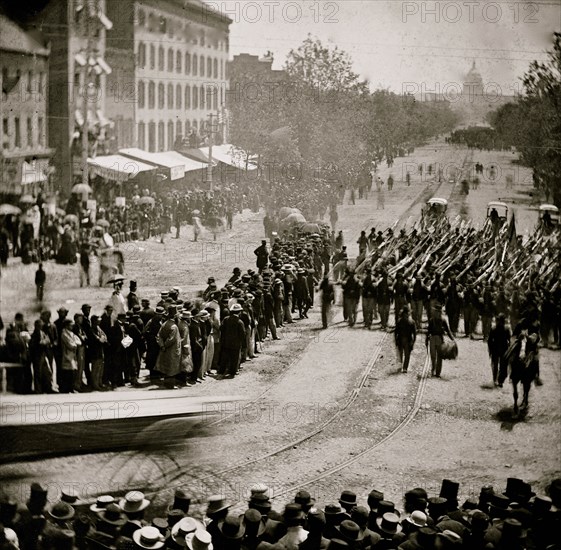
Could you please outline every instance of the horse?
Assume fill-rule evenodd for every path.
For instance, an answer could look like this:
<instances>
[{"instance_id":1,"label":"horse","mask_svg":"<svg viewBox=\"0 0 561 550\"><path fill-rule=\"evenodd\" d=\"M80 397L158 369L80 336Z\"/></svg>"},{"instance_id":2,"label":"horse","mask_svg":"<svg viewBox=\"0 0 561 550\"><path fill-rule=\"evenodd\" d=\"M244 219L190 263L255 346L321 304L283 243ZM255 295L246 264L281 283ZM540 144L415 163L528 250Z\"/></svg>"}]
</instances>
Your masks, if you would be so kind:
<instances>
[{"instance_id":1,"label":"horse","mask_svg":"<svg viewBox=\"0 0 561 550\"><path fill-rule=\"evenodd\" d=\"M518 399L518 384L521 383L523 390L523 397L521 405L522 410L527 410L529 405L529 392L533 381L537 378L538 370L538 352L536 342L537 344L538 334L529 334L523 330L513 341L505 354L506 359L510 369L510 378L513 388L513 393L514 405L513 410L515 415L519 414Z\"/></svg>"}]
</instances>

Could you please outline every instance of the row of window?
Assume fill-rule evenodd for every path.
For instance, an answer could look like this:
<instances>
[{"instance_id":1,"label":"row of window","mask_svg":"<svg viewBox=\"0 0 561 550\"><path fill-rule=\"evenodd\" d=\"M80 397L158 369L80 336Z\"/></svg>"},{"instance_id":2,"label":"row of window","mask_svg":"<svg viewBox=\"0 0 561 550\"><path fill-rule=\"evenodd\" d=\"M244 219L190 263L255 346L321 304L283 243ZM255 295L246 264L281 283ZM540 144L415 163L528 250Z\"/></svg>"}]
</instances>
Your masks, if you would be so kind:
<instances>
[{"instance_id":1,"label":"row of window","mask_svg":"<svg viewBox=\"0 0 561 550\"><path fill-rule=\"evenodd\" d=\"M13 78L17 79L20 89L28 93L34 93L45 94L46 90L44 89L46 84L45 73L43 72L36 73L30 70L23 74L20 69L16 69L15 74L11 75L8 67L2 67L2 86L3 90L7 90L7 86Z\"/></svg>"},{"instance_id":2,"label":"row of window","mask_svg":"<svg viewBox=\"0 0 561 550\"><path fill-rule=\"evenodd\" d=\"M151 122L147 123L139 122L137 126L138 136L138 148L152 152L159 152L173 150L175 143L175 139L188 137L192 130L198 132L200 127L203 132L207 122L204 118L199 121L195 120L191 121L187 120L183 123L178 119L175 123L172 121L167 122L167 137L166 134L166 124L162 121L157 123Z\"/></svg>"},{"instance_id":3,"label":"row of window","mask_svg":"<svg viewBox=\"0 0 561 550\"><path fill-rule=\"evenodd\" d=\"M224 89L221 87L219 92L217 87L213 86L195 86L186 85L183 92L181 84L174 85L170 83L167 84L167 89L163 83L159 83L157 91L157 108L162 109L166 108L171 109L210 109L217 110L219 105L223 105L224 101ZM139 81L138 86L138 108L156 109L156 85L152 80L147 84L143 81Z\"/></svg>"},{"instance_id":4,"label":"row of window","mask_svg":"<svg viewBox=\"0 0 561 550\"><path fill-rule=\"evenodd\" d=\"M15 148L34 148L38 146L44 146L46 141L45 136L44 117L36 117L36 124L33 117L22 118L17 116L14 117L4 117L2 121L2 148L5 150L11 150Z\"/></svg>"},{"instance_id":5,"label":"row of window","mask_svg":"<svg viewBox=\"0 0 561 550\"><path fill-rule=\"evenodd\" d=\"M197 76L219 79L224 79L224 60L220 60L210 57L206 58L202 54L199 58L196 54L185 53L184 55L180 50L174 52L173 48L168 48L167 53L167 71ZM148 49L149 55L147 61L147 48L145 43L140 42L138 46L137 61L138 67L143 69L147 67L152 70L156 70L156 48L154 44L150 44ZM163 46L158 46L157 63L158 71L165 71L166 67L165 60L166 54Z\"/></svg>"},{"instance_id":6,"label":"row of window","mask_svg":"<svg viewBox=\"0 0 561 550\"><path fill-rule=\"evenodd\" d=\"M181 38L188 42L221 50L225 48L228 50L228 39L221 41L217 35L217 31L210 31L210 36L208 41L205 31L196 31L187 23L184 25L182 21L167 18L150 12L147 17L143 9L138 9L136 22L139 27L146 28L151 32L158 33L163 35L167 34L170 38Z\"/></svg>"}]
</instances>

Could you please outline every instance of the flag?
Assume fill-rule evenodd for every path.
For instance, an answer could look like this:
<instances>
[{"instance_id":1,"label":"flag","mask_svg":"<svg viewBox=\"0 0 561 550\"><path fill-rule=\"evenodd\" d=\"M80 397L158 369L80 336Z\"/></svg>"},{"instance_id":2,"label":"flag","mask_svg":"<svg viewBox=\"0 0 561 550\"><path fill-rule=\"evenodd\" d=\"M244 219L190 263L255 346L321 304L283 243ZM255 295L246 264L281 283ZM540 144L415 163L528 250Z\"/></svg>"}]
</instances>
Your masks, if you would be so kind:
<instances>
[{"instance_id":1,"label":"flag","mask_svg":"<svg viewBox=\"0 0 561 550\"><path fill-rule=\"evenodd\" d=\"M517 235L516 230L515 215L513 211L509 225L507 236L507 240L508 246L512 247L516 247L517 245Z\"/></svg>"}]
</instances>

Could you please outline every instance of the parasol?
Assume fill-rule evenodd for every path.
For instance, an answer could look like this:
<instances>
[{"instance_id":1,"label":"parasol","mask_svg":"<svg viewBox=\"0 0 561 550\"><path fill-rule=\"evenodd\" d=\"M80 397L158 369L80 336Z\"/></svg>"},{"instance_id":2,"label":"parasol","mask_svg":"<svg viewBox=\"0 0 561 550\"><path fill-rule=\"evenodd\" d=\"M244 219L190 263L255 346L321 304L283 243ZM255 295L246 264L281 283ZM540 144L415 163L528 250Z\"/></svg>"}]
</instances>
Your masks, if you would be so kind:
<instances>
[{"instance_id":1,"label":"parasol","mask_svg":"<svg viewBox=\"0 0 561 550\"><path fill-rule=\"evenodd\" d=\"M143 196L138 200L138 204L141 205L149 205L154 206L155 202L155 200L153 197L147 196Z\"/></svg>"},{"instance_id":2,"label":"parasol","mask_svg":"<svg viewBox=\"0 0 561 550\"><path fill-rule=\"evenodd\" d=\"M302 214L298 213L293 213L288 216L282 220L282 223L286 225L293 225L299 223L305 223L306 221L305 217Z\"/></svg>"},{"instance_id":3,"label":"parasol","mask_svg":"<svg viewBox=\"0 0 561 550\"><path fill-rule=\"evenodd\" d=\"M96 225L105 228L109 227L110 225L109 221L108 221L104 219L100 219L96 221Z\"/></svg>"},{"instance_id":4,"label":"parasol","mask_svg":"<svg viewBox=\"0 0 561 550\"><path fill-rule=\"evenodd\" d=\"M21 209L13 205L9 204L4 204L0 205L0 215L14 215L21 214Z\"/></svg>"},{"instance_id":5,"label":"parasol","mask_svg":"<svg viewBox=\"0 0 561 550\"><path fill-rule=\"evenodd\" d=\"M72 214L67 214L64 218L64 222L72 222L77 224L78 222L78 218L76 215Z\"/></svg>"},{"instance_id":6,"label":"parasol","mask_svg":"<svg viewBox=\"0 0 561 550\"><path fill-rule=\"evenodd\" d=\"M36 199L31 195L27 194L22 197L21 196L20 203L25 204L34 204L36 203Z\"/></svg>"},{"instance_id":7,"label":"parasol","mask_svg":"<svg viewBox=\"0 0 561 550\"><path fill-rule=\"evenodd\" d=\"M74 185L71 192L74 194L79 194L92 193L93 191L91 187L87 184L83 183L78 184Z\"/></svg>"},{"instance_id":8,"label":"parasol","mask_svg":"<svg viewBox=\"0 0 561 550\"><path fill-rule=\"evenodd\" d=\"M124 281L124 277L121 275L116 275L110 279L105 283L108 284L112 284L121 283Z\"/></svg>"}]
</instances>

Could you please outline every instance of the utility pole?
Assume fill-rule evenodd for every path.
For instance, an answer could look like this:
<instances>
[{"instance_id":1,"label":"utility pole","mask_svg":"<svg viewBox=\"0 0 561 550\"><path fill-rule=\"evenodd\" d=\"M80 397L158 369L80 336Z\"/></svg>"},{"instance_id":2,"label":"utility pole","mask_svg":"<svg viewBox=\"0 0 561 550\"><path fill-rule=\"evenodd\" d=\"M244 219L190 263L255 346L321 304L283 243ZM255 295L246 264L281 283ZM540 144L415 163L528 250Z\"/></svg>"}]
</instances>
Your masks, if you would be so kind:
<instances>
[{"instance_id":1,"label":"utility pole","mask_svg":"<svg viewBox=\"0 0 561 550\"><path fill-rule=\"evenodd\" d=\"M213 159L212 155L213 141L213 115L214 114L210 113L209 118L209 127L208 136L209 150L208 157L207 178L207 182L209 185L209 190L213 192L213 182L212 169Z\"/></svg>"},{"instance_id":2,"label":"utility pole","mask_svg":"<svg viewBox=\"0 0 561 550\"><path fill-rule=\"evenodd\" d=\"M86 58L84 84L84 91L82 95L82 112L83 116L82 139L82 183L89 184L88 156L89 148L89 133L88 110L88 97L90 80L90 76L92 69L89 62L93 52L93 41L92 22L89 20L93 17L91 12L93 5L88 1L84 7L84 21L86 28L87 43L86 52Z\"/></svg>"}]
</instances>

